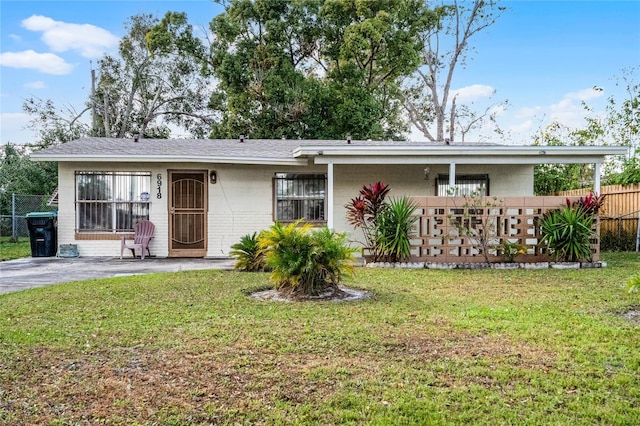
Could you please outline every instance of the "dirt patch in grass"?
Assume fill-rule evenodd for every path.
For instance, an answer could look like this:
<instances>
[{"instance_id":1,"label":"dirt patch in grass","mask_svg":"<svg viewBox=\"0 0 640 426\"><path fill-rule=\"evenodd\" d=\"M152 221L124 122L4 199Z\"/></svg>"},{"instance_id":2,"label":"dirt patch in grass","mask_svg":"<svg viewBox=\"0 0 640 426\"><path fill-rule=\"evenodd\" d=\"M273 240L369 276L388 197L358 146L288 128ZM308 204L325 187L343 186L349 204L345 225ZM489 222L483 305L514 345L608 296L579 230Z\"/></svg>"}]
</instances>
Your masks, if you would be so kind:
<instances>
[{"instance_id":1,"label":"dirt patch in grass","mask_svg":"<svg viewBox=\"0 0 640 426\"><path fill-rule=\"evenodd\" d=\"M318 295L308 295L308 296L293 294L289 292L272 289L261 290L249 294L250 297L261 300L268 301L294 302L299 301L326 301L330 302L345 301L355 301L365 299L371 297L372 293L367 291L348 288L340 286L338 287L332 287L323 292Z\"/></svg>"},{"instance_id":2,"label":"dirt patch in grass","mask_svg":"<svg viewBox=\"0 0 640 426\"><path fill-rule=\"evenodd\" d=\"M124 424L134 422L164 422L170 419L194 423L212 423L243 422L255 416L252 423L259 423L269 411L280 404L323 406L328 399L352 383L370 383L374 386L401 363L417 371L432 371L437 380L433 385L446 387L471 383L489 387L493 385L490 378L453 373L461 363L486 363L547 371L553 364L553 356L539 349L497 337L454 332L435 336L419 335L390 336L389 340L365 353L331 352L272 353L269 349L256 347L249 342L239 342L224 348L213 347L205 341L193 342L193 350L134 348L113 348L96 352L69 354L41 348L31 352L28 359L11 361L7 371L14 371L16 380L8 380L0 394L0 415L10 413L16 424L48 424L55 420L83 424L102 422L109 424ZM439 363L451 364L449 371L440 371L434 366Z\"/></svg>"},{"instance_id":3,"label":"dirt patch in grass","mask_svg":"<svg viewBox=\"0 0 640 426\"><path fill-rule=\"evenodd\" d=\"M640 324L640 308L635 308L637 309L632 309L628 311L623 313L622 316L628 320L637 324Z\"/></svg>"},{"instance_id":4,"label":"dirt patch in grass","mask_svg":"<svg viewBox=\"0 0 640 426\"><path fill-rule=\"evenodd\" d=\"M517 343L506 337L500 336L491 336L483 334L477 335L467 334L457 331L449 330L446 334L429 336L417 334L410 334L394 339L390 339L386 345L390 354L400 354L407 357L418 358L426 362L432 362L444 360L456 360L460 361L483 360L490 362L513 365L519 367L544 371L550 370L555 364L556 357L553 353L522 343Z\"/></svg>"}]
</instances>

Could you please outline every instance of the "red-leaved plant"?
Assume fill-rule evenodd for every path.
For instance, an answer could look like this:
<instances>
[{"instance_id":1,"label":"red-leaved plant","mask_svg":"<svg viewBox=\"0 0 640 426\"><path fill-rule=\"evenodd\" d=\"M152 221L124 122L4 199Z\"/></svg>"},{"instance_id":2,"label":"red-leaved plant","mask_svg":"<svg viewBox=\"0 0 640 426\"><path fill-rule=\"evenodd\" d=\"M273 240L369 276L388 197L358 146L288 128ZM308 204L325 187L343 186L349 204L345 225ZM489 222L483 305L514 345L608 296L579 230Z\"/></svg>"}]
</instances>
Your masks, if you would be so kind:
<instances>
[{"instance_id":1,"label":"red-leaved plant","mask_svg":"<svg viewBox=\"0 0 640 426\"><path fill-rule=\"evenodd\" d=\"M378 261L382 254L377 244L376 231L376 221L379 216L387 206L385 199L390 190L389 185L382 182L377 182L372 184L363 186L359 192L360 195L354 198L345 206L347 210L347 220L357 228L362 228L367 248L369 249L374 261Z\"/></svg>"},{"instance_id":2,"label":"red-leaved plant","mask_svg":"<svg viewBox=\"0 0 640 426\"><path fill-rule=\"evenodd\" d=\"M567 207L573 207L580 208L590 215L593 216L597 215L604 202L606 195L598 195L592 192L585 197L581 197L576 201L572 203L568 198L567 201Z\"/></svg>"}]
</instances>

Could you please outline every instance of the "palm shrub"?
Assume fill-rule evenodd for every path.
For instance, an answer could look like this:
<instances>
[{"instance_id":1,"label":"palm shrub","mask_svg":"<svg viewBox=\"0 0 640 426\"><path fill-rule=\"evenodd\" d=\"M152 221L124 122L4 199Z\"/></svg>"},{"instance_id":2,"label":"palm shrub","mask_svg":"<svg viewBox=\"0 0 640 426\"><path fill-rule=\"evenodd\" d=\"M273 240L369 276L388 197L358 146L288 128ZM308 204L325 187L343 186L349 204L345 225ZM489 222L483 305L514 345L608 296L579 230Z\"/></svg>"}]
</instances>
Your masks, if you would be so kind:
<instances>
[{"instance_id":1,"label":"palm shrub","mask_svg":"<svg viewBox=\"0 0 640 426\"><path fill-rule=\"evenodd\" d=\"M337 286L344 274L352 273L353 250L347 246L346 234L336 233L326 228L316 232L310 232L311 225L297 222L286 225L277 222L259 236L259 245L265 253L265 262L272 272L270 278L278 290L288 292L295 295L308 296L317 295L329 289L337 290Z\"/></svg>"},{"instance_id":2,"label":"palm shrub","mask_svg":"<svg viewBox=\"0 0 640 426\"><path fill-rule=\"evenodd\" d=\"M235 268L242 271L253 272L263 271L266 269L264 251L259 244L259 235L255 232L251 234L244 235L239 242L231 246L230 254L236 259Z\"/></svg>"},{"instance_id":3,"label":"palm shrub","mask_svg":"<svg viewBox=\"0 0 640 426\"><path fill-rule=\"evenodd\" d=\"M378 249L384 258L391 262L397 262L409 259L411 256L411 235L413 226L418 218L414 213L417 207L408 197L403 197L392 200L377 218L376 225L376 240Z\"/></svg>"},{"instance_id":4,"label":"palm shrub","mask_svg":"<svg viewBox=\"0 0 640 426\"><path fill-rule=\"evenodd\" d=\"M545 213L540 221L541 243L545 244L554 260L559 260L572 262L591 259L592 254L591 247L591 239L593 236L593 232L592 228L594 219L593 215L583 208L579 206L569 207L551 210Z\"/></svg>"}]
</instances>

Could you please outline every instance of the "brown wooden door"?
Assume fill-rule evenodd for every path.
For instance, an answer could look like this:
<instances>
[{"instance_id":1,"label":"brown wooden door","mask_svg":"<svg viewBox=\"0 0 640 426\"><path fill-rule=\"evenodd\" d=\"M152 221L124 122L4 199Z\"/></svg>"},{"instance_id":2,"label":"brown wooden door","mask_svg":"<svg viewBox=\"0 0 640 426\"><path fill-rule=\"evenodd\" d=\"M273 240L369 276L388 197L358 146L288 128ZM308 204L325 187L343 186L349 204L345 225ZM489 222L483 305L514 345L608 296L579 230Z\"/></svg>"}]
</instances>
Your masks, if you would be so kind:
<instances>
[{"instance_id":1,"label":"brown wooden door","mask_svg":"<svg viewBox=\"0 0 640 426\"><path fill-rule=\"evenodd\" d=\"M169 195L169 257L205 257L207 250L207 171L175 171L169 170L169 177L170 186Z\"/></svg>"}]
</instances>

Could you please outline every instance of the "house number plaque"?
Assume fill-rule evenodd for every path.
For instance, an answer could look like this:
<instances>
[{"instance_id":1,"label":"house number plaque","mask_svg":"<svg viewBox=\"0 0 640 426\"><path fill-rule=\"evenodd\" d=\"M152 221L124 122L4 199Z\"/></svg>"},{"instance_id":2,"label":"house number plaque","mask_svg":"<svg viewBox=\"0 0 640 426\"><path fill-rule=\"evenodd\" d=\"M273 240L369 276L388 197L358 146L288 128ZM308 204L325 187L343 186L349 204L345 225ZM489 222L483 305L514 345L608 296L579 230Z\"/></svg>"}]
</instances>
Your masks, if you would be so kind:
<instances>
[{"instance_id":1,"label":"house number plaque","mask_svg":"<svg viewBox=\"0 0 640 426\"><path fill-rule=\"evenodd\" d=\"M161 190L162 186L162 176L159 172L157 175L157 199L161 199L162 198L162 194Z\"/></svg>"}]
</instances>

